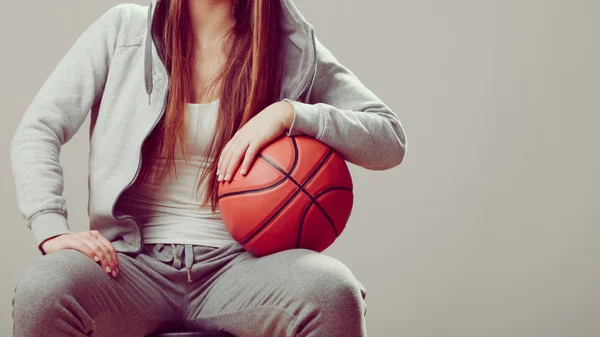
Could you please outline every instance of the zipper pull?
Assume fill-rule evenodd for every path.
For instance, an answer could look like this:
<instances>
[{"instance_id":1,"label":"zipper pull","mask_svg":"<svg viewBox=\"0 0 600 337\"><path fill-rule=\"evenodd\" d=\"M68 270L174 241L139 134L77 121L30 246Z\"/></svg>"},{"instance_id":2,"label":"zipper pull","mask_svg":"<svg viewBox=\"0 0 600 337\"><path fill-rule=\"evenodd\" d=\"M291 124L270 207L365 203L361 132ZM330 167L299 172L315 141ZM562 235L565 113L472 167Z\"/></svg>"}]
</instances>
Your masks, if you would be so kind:
<instances>
[{"instance_id":1,"label":"zipper pull","mask_svg":"<svg viewBox=\"0 0 600 337\"><path fill-rule=\"evenodd\" d=\"M187 273L187 278L188 276L187 282L190 283L192 282L191 275L191 269L190 267L186 267Z\"/></svg>"}]
</instances>

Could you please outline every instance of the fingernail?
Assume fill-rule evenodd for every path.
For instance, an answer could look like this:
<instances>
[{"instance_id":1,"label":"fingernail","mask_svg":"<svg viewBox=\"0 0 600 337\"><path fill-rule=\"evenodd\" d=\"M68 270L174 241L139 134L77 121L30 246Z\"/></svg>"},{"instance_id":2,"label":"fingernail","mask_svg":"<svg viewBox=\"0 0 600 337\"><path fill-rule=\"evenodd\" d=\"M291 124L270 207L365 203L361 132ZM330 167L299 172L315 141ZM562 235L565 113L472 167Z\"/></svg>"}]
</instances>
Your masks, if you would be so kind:
<instances>
[{"instance_id":1,"label":"fingernail","mask_svg":"<svg viewBox=\"0 0 600 337\"><path fill-rule=\"evenodd\" d=\"M246 173L246 169L242 169L241 172L242 175L245 175Z\"/></svg>"},{"instance_id":2,"label":"fingernail","mask_svg":"<svg viewBox=\"0 0 600 337\"><path fill-rule=\"evenodd\" d=\"M222 181L223 177L224 176L220 175L219 174L218 181Z\"/></svg>"},{"instance_id":3,"label":"fingernail","mask_svg":"<svg viewBox=\"0 0 600 337\"><path fill-rule=\"evenodd\" d=\"M219 170L217 170L216 174L218 177L219 173Z\"/></svg>"},{"instance_id":4,"label":"fingernail","mask_svg":"<svg viewBox=\"0 0 600 337\"><path fill-rule=\"evenodd\" d=\"M112 276L114 277L118 276L117 275L116 271L112 271Z\"/></svg>"},{"instance_id":5,"label":"fingernail","mask_svg":"<svg viewBox=\"0 0 600 337\"><path fill-rule=\"evenodd\" d=\"M227 182L230 178L230 174L226 174L225 179Z\"/></svg>"},{"instance_id":6,"label":"fingernail","mask_svg":"<svg viewBox=\"0 0 600 337\"><path fill-rule=\"evenodd\" d=\"M108 266L106 266L106 271L110 273L111 271L110 267Z\"/></svg>"},{"instance_id":7,"label":"fingernail","mask_svg":"<svg viewBox=\"0 0 600 337\"><path fill-rule=\"evenodd\" d=\"M100 260L98 256L94 256L94 260L97 262Z\"/></svg>"}]
</instances>

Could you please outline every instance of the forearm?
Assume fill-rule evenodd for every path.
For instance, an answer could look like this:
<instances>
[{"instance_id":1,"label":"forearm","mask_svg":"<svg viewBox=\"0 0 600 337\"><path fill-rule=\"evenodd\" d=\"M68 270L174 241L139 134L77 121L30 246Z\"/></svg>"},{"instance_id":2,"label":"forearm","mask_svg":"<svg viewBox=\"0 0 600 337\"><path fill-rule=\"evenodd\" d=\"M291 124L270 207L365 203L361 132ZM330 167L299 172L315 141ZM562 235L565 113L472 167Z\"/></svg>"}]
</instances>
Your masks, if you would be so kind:
<instances>
[{"instance_id":1,"label":"forearm","mask_svg":"<svg viewBox=\"0 0 600 337\"><path fill-rule=\"evenodd\" d=\"M405 150L404 132L398 120L389 112L376 112L356 111L348 109L340 109L324 103L310 104L294 101L286 100L294 106L295 115L287 135L294 135L305 134L313 137L328 145L341 154L347 161L365 168L375 170L389 169L400 164L404 158Z\"/></svg>"}]
</instances>

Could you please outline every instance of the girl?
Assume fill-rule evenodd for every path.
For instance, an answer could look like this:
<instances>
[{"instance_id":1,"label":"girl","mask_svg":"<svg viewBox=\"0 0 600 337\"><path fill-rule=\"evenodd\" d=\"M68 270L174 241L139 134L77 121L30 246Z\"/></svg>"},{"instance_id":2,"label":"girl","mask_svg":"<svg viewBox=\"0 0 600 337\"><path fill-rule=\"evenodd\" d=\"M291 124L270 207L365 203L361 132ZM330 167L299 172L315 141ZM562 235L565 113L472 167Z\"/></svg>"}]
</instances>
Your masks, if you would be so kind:
<instances>
[{"instance_id":1,"label":"girl","mask_svg":"<svg viewBox=\"0 0 600 337\"><path fill-rule=\"evenodd\" d=\"M109 9L79 37L38 92L22 118L11 144L11 157L20 210L35 238L42 257L29 267L16 287L13 302L14 336L141 336L175 327L226 331L238 336L366 336L366 291L343 262L313 251L298 248L258 258L247 253L227 232L218 213L217 188L238 172L245 174L260 149L282 134L311 136L330 146L350 162L371 170L389 169L402 163L406 148L405 134L398 117L329 52L316 37L312 27L289 0L152 0L149 6L122 4ZM62 145L70 140L90 113L89 200L90 231L74 232L69 229L59 154Z\"/></svg>"}]
</instances>

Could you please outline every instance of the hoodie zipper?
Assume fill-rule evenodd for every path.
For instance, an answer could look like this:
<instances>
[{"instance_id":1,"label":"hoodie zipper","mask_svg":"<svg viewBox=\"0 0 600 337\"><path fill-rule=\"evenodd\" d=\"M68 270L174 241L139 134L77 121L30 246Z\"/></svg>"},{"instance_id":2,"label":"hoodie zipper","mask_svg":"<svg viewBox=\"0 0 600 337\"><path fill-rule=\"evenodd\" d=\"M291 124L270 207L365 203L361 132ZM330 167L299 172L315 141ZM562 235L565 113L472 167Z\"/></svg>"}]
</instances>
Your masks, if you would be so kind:
<instances>
[{"instance_id":1,"label":"hoodie zipper","mask_svg":"<svg viewBox=\"0 0 600 337\"><path fill-rule=\"evenodd\" d=\"M149 135L156 126L164 114L168 95L166 94L163 100L163 107L161 112L159 116L154 123L148 132L144 137L140 146L140 151L138 165L136 173L131 181L123 188L121 190L115 199L112 206L111 213L114 218L118 220L121 220L129 218L135 221L135 222L139 229L139 224L138 220L134 217L130 215L120 216L115 216L115 207L119 198L126 189L133 185L139 174L141 170L142 158L142 153L141 148L143 144ZM138 253L143 249L143 244L136 251L132 253ZM168 92L168 85L167 87L167 94Z\"/></svg>"},{"instance_id":2,"label":"hoodie zipper","mask_svg":"<svg viewBox=\"0 0 600 337\"><path fill-rule=\"evenodd\" d=\"M119 198L126 189L133 185L139 174L141 170L142 160L142 147L145 141L150 134L154 129L164 114L166 109L166 104L168 100L168 95L170 84L169 79L167 75L167 86L164 98L163 99L163 104L161 112L151 127L142 140L140 147L139 153L139 157L138 166L135 174L131 181L119 192L113 203L111 210L111 215L117 220L121 220L129 218L134 220L139 229L139 224L138 220L134 217L130 215L120 216L115 216L115 208ZM140 246L137 251L132 253L139 253L143 248L143 242L141 242ZM154 36L151 32L151 38L153 43L155 44ZM159 57L161 64L165 67L163 60ZM154 19L154 14L151 21L151 26L153 25Z\"/></svg>"}]
</instances>

